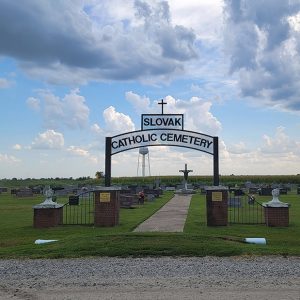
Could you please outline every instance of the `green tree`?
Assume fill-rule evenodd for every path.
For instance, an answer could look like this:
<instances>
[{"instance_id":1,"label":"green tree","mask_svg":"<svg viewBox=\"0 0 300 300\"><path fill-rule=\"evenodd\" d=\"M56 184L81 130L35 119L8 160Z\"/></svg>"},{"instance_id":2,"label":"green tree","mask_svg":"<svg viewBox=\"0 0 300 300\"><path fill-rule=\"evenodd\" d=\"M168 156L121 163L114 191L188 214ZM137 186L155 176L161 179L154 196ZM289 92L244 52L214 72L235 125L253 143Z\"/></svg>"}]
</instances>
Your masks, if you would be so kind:
<instances>
[{"instance_id":1,"label":"green tree","mask_svg":"<svg viewBox=\"0 0 300 300\"><path fill-rule=\"evenodd\" d=\"M96 179L100 179L104 177L104 173L101 171L97 171L95 174Z\"/></svg>"}]
</instances>

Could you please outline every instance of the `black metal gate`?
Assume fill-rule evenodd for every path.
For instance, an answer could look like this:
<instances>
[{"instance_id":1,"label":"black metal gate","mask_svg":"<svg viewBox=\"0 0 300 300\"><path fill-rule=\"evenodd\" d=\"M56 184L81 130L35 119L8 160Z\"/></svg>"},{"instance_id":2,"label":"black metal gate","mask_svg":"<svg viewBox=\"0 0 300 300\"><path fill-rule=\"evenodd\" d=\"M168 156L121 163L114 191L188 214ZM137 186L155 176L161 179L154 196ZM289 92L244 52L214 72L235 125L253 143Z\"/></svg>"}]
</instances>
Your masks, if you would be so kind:
<instances>
[{"instance_id":1,"label":"black metal gate","mask_svg":"<svg viewBox=\"0 0 300 300\"><path fill-rule=\"evenodd\" d=\"M229 224L265 224L264 209L262 205L256 200L254 196L251 196L246 194L240 195L235 195L237 194L232 192L229 194L228 207L228 220Z\"/></svg>"},{"instance_id":2,"label":"black metal gate","mask_svg":"<svg viewBox=\"0 0 300 300\"><path fill-rule=\"evenodd\" d=\"M89 191L73 196L69 196L69 202L64 205L63 210L63 225L94 225L94 216L95 202L94 191Z\"/></svg>"}]
</instances>

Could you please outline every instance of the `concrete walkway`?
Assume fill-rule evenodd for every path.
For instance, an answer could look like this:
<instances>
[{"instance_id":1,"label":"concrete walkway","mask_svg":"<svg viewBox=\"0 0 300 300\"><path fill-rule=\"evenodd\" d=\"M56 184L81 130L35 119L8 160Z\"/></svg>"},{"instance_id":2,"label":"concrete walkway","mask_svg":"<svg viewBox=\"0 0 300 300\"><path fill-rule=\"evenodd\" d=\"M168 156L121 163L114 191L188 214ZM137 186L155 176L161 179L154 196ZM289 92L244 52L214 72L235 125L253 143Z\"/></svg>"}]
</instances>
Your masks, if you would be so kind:
<instances>
[{"instance_id":1,"label":"concrete walkway","mask_svg":"<svg viewBox=\"0 0 300 300\"><path fill-rule=\"evenodd\" d=\"M183 230L190 203L192 195L176 195L158 211L148 219L137 227L133 232L183 232Z\"/></svg>"}]
</instances>

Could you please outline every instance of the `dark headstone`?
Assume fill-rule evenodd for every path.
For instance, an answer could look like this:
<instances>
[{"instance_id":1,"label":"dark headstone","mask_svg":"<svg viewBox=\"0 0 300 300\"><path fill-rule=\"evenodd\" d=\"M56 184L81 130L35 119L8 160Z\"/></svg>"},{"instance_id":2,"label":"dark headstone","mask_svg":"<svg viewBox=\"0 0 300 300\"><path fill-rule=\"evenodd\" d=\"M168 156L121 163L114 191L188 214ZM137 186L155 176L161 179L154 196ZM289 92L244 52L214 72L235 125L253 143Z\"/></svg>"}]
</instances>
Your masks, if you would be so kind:
<instances>
[{"instance_id":1,"label":"dark headstone","mask_svg":"<svg viewBox=\"0 0 300 300\"><path fill-rule=\"evenodd\" d=\"M249 188L249 194L257 194L258 193L258 189L260 189L256 187L253 187Z\"/></svg>"},{"instance_id":2,"label":"dark headstone","mask_svg":"<svg viewBox=\"0 0 300 300\"><path fill-rule=\"evenodd\" d=\"M133 208L137 206L138 204L138 196L136 194L120 194L120 207L123 208ZM121 192L123 193L123 191Z\"/></svg>"},{"instance_id":3,"label":"dark headstone","mask_svg":"<svg viewBox=\"0 0 300 300\"><path fill-rule=\"evenodd\" d=\"M20 189L16 192L16 196L19 197L32 197L33 195L33 191L30 189L24 188L26 189Z\"/></svg>"},{"instance_id":4,"label":"dark headstone","mask_svg":"<svg viewBox=\"0 0 300 300\"><path fill-rule=\"evenodd\" d=\"M242 205L241 206L241 201L240 197L230 197L228 200L228 206L233 207L241 207Z\"/></svg>"},{"instance_id":5,"label":"dark headstone","mask_svg":"<svg viewBox=\"0 0 300 300\"><path fill-rule=\"evenodd\" d=\"M155 200L155 195L151 194L147 194L146 197L147 201L151 202Z\"/></svg>"},{"instance_id":6,"label":"dark headstone","mask_svg":"<svg viewBox=\"0 0 300 300\"><path fill-rule=\"evenodd\" d=\"M279 191L280 189L280 194L283 195L287 195L288 189L286 188L280 188Z\"/></svg>"},{"instance_id":7,"label":"dark headstone","mask_svg":"<svg viewBox=\"0 0 300 300\"><path fill-rule=\"evenodd\" d=\"M11 195L16 195L16 194L18 190L19 189L11 189Z\"/></svg>"},{"instance_id":8,"label":"dark headstone","mask_svg":"<svg viewBox=\"0 0 300 300\"><path fill-rule=\"evenodd\" d=\"M272 188L270 187L262 187L259 191L259 195L264 196L272 196Z\"/></svg>"},{"instance_id":9,"label":"dark headstone","mask_svg":"<svg viewBox=\"0 0 300 300\"><path fill-rule=\"evenodd\" d=\"M69 196L69 205L79 205L79 196Z\"/></svg>"}]
</instances>

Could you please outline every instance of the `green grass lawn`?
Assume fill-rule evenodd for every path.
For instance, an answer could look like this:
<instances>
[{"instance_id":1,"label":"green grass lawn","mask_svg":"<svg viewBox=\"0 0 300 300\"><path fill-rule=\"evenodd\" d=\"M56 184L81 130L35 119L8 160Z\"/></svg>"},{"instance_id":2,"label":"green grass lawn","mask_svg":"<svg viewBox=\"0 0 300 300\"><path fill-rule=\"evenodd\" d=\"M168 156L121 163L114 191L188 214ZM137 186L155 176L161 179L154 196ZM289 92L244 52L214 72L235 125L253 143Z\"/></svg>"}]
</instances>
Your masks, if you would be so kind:
<instances>
[{"instance_id":1,"label":"green grass lawn","mask_svg":"<svg viewBox=\"0 0 300 300\"><path fill-rule=\"evenodd\" d=\"M0 195L0 258L49 258L95 256L159 256L166 255L203 256L210 255L219 256L242 255L300 255L300 195L293 194L279 197L282 201L290 203L290 226L286 228L273 228L262 225L231 225L223 227L206 227L206 220L205 196L197 194L192 199L187 220L183 233L132 233L133 229L155 212L172 197L172 193L168 192L159 198L135 209L120 209L120 226L109 228L103 228L90 226L68 225L45 229L39 229L33 228L33 211L32 206L43 201L41 196L28 199L15 197L4 193ZM247 244L240 242L246 237L263 237L267 239L267 245L255 245ZM57 239L58 242L40 245L33 244L36 239ZM270 200L270 197L261 198L257 199L262 202ZM67 199L59 198L56 202L65 203Z\"/></svg>"},{"instance_id":2,"label":"green grass lawn","mask_svg":"<svg viewBox=\"0 0 300 300\"><path fill-rule=\"evenodd\" d=\"M293 194L281 195L279 200L291 204L289 211L289 227L268 227L263 224L261 225L247 225L235 224L226 226L214 227L210 227L206 226L206 203L205 196L197 194L192 199L190 206L189 214L185 225L184 232L188 235L204 235L202 236L223 240L223 247L225 248L233 246L236 252L242 255L252 254L267 255L300 255L300 195ZM267 242L267 245L261 245L247 244L240 242L249 237L257 237L266 238ZM257 201L261 203L270 201L272 196L256 196Z\"/></svg>"}]
</instances>

